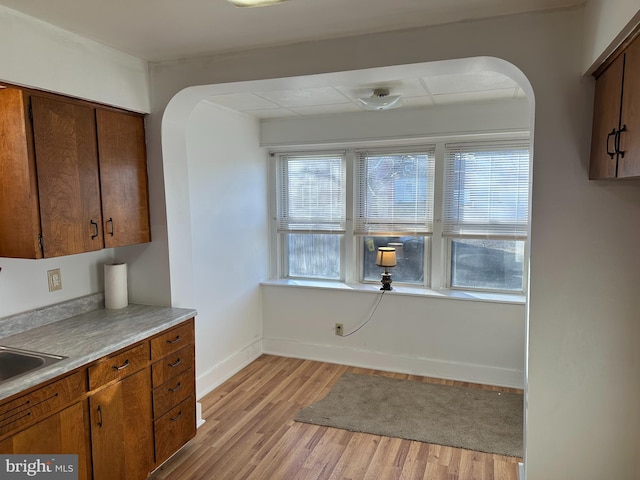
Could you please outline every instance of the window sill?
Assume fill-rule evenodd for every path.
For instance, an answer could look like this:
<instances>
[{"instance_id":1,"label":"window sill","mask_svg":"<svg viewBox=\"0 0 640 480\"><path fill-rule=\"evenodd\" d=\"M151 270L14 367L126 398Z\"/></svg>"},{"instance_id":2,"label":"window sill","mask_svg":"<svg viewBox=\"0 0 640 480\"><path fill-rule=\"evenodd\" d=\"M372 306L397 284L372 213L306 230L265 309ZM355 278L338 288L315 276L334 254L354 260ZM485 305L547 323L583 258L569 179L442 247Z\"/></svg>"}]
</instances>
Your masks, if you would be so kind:
<instances>
[{"instance_id":1,"label":"window sill","mask_svg":"<svg viewBox=\"0 0 640 480\"><path fill-rule=\"evenodd\" d=\"M447 289L436 290L418 287L411 287L402 285L398 286L394 285L392 291L388 292L394 295L403 295L429 297L436 298L511 304L522 305L526 303L526 296L521 294L497 293L472 291L455 290ZM372 284L348 284L339 282L327 281L299 280L285 279L263 281L260 285L272 286L314 288L330 290L376 293L380 292L379 286Z\"/></svg>"}]
</instances>

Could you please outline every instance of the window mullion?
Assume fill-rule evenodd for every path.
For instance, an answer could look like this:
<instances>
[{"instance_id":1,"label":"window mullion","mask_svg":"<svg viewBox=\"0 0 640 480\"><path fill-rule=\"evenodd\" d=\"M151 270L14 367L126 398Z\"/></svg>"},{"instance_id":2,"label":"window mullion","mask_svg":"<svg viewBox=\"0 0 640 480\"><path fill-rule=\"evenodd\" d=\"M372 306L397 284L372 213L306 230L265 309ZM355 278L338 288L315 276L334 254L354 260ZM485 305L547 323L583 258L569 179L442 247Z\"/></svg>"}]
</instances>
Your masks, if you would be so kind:
<instances>
[{"instance_id":1,"label":"window mullion","mask_svg":"<svg viewBox=\"0 0 640 480\"><path fill-rule=\"evenodd\" d=\"M357 253L358 251L356 238L354 236L354 201L353 196L355 191L354 186L355 179L354 178L354 151L350 149L345 152L346 170L346 196L345 201L346 215L344 245L344 249L341 256L342 260L341 271L346 283L355 283L359 281L358 269L360 265Z\"/></svg>"},{"instance_id":2,"label":"window mullion","mask_svg":"<svg viewBox=\"0 0 640 480\"><path fill-rule=\"evenodd\" d=\"M443 226L442 222L444 199L444 181L445 147L444 143L437 143L435 150L434 201L434 214L433 235L430 243L431 253L431 271L430 286L433 288L446 288L447 269L446 267L447 253L447 241L442 237ZM426 275L425 271L425 282L428 282ZM425 255L429 252L425 251Z\"/></svg>"}]
</instances>

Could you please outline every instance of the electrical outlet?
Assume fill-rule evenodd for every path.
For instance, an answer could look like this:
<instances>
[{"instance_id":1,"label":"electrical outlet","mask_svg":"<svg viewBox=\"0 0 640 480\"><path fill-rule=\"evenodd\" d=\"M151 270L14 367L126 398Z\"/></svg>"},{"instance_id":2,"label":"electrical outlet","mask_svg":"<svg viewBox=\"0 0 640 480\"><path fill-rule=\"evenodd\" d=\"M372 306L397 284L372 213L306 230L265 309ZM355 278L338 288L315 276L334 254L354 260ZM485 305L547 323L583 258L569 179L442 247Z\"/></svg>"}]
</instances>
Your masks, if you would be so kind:
<instances>
[{"instance_id":1,"label":"electrical outlet","mask_svg":"<svg viewBox=\"0 0 640 480\"><path fill-rule=\"evenodd\" d=\"M62 289L61 273L59 268L47 271L48 281L49 292L57 291Z\"/></svg>"},{"instance_id":2,"label":"electrical outlet","mask_svg":"<svg viewBox=\"0 0 640 480\"><path fill-rule=\"evenodd\" d=\"M335 335L339 336L343 336L343 324L339 323L336 323L335 326Z\"/></svg>"}]
</instances>

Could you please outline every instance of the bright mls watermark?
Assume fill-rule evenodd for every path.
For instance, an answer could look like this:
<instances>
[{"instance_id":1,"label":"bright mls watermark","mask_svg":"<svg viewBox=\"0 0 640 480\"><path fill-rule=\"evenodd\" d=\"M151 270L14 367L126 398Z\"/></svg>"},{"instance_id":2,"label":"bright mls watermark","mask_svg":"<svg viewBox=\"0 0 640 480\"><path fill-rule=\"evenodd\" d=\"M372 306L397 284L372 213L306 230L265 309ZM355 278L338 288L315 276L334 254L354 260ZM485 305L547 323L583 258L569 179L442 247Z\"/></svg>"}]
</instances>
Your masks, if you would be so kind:
<instances>
[{"instance_id":1,"label":"bright mls watermark","mask_svg":"<svg viewBox=\"0 0 640 480\"><path fill-rule=\"evenodd\" d=\"M49 455L45 454L39 455L26 455L14 454L12 455L0 455L0 479L14 480L25 479L70 480L78 480L78 455L72 454Z\"/></svg>"}]
</instances>

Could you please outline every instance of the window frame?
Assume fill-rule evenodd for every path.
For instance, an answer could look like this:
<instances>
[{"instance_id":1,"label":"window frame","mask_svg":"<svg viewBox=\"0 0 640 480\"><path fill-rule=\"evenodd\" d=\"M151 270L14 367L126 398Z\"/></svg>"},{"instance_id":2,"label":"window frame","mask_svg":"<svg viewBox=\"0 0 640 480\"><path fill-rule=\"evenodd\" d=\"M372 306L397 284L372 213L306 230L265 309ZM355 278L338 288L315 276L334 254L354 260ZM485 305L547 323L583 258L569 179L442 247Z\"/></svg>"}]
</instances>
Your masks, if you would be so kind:
<instances>
[{"instance_id":1,"label":"window frame","mask_svg":"<svg viewBox=\"0 0 640 480\"><path fill-rule=\"evenodd\" d=\"M417 288L459 291L484 292L490 294L504 294L523 295L528 287L529 254L530 248L532 145L529 135L507 133L503 134L498 133L478 138L449 137L434 139L427 139L418 143L409 143L401 141L385 141L381 146L374 144L359 144L339 145L338 149L327 146L317 149L295 150L285 147L272 149L269 153L271 159L280 155L300 154L317 155L324 153L335 154L337 150L342 149L346 166L346 223L340 250L340 280L326 280L327 283L336 282L350 284L375 285L380 282L364 280L364 236L354 235L354 224L355 208L357 151L365 149L372 152L397 150L418 152L430 149L435 152L433 198L433 229L431 235L424 237L424 284L398 282L394 280L394 285ZM527 235L524 239L523 284L522 291L451 286L451 266L451 237L443 236L443 228L445 169L446 145L453 143L458 144L483 142L501 144L505 139L519 141L527 145L529 153L528 206L529 213ZM314 278L289 277L285 275L288 256L282 237L277 231L277 213L275 204L278 195L275 178L278 173L277 161L269 161L271 229L270 268L272 278L319 282L325 282L325 280Z\"/></svg>"}]
</instances>

